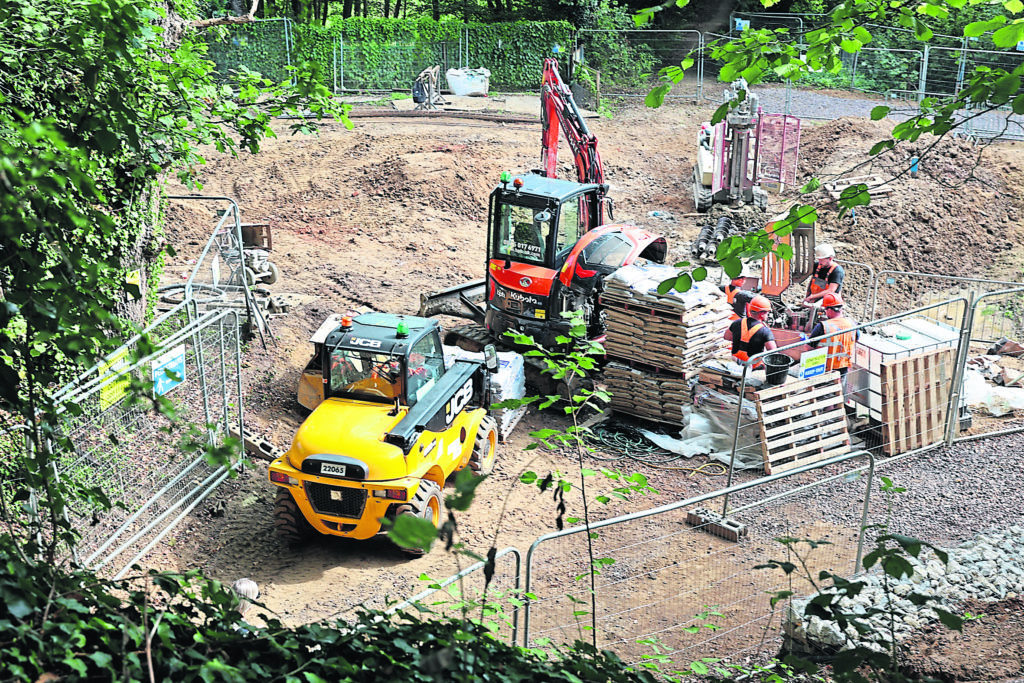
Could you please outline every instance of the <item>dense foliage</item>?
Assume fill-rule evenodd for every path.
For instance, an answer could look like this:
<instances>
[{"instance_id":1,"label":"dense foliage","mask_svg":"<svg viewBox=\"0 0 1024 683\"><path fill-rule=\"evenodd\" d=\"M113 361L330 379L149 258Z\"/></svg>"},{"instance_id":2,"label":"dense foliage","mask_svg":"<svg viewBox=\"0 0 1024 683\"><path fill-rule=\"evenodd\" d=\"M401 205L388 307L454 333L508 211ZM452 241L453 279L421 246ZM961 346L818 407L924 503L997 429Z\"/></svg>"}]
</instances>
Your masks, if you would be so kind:
<instances>
[{"instance_id":1,"label":"dense foliage","mask_svg":"<svg viewBox=\"0 0 1024 683\"><path fill-rule=\"evenodd\" d=\"M354 681L621 681L654 682L650 674L629 672L612 653L598 652L583 642L550 657L496 640L484 628L454 620L421 620L413 616L389 616L374 612L361 613L351 623L339 622L310 624L291 629L270 618L265 627L236 630L240 621L236 598L222 585L197 576L145 575L110 584L87 572L67 573L13 554L5 538L0 540L0 681L176 681L282 681L307 683Z\"/></svg>"}]
</instances>

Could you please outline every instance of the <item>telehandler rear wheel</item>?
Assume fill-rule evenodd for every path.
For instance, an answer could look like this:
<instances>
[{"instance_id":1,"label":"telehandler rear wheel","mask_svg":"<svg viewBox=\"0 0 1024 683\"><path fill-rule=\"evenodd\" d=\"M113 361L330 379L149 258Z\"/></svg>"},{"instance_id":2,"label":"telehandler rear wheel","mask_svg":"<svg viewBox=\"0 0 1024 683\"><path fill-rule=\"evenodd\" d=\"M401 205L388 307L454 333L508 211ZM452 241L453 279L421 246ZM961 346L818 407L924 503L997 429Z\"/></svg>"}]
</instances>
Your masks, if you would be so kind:
<instances>
[{"instance_id":1,"label":"telehandler rear wheel","mask_svg":"<svg viewBox=\"0 0 1024 683\"><path fill-rule=\"evenodd\" d=\"M490 416L485 416L482 420L477 431L472 454L469 461L469 466L476 475L486 475L492 472L495 464L496 456L497 429L495 420Z\"/></svg>"},{"instance_id":2,"label":"telehandler rear wheel","mask_svg":"<svg viewBox=\"0 0 1024 683\"><path fill-rule=\"evenodd\" d=\"M437 483L425 479L420 481L418 488L411 502L400 506L397 511L399 515L409 515L428 520L436 528L440 526L441 508L442 510L441 488ZM417 556L425 554L420 548L407 548L399 546L404 552Z\"/></svg>"},{"instance_id":3,"label":"telehandler rear wheel","mask_svg":"<svg viewBox=\"0 0 1024 683\"><path fill-rule=\"evenodd\" d=\"M274 522L278 536L283 540L291 544L300 543L310 539L316 534L316 530L310 524L299 509L290 491L282 487L278 487L275 503L274 514Z\"/></svg>"}]
</instances>

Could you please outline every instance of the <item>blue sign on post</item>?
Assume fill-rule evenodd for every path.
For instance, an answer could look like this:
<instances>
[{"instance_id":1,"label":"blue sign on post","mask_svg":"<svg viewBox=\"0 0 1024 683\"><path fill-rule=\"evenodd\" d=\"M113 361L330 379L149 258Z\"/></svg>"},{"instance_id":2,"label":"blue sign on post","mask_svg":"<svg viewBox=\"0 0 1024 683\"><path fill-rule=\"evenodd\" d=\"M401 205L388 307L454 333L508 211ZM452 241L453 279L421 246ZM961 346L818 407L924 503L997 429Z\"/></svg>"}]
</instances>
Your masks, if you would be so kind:
<instances>
[{"instance_id":1,"label":"blue sign on post","mask_svg":"<svg viewBox=\"0 0 1024 683\"><path fill-rule=\"evenodd\" d=\"M164 395L185 381L185 345L183 344L164 353L152 362L152 380L154 384L154 391L157 396Z\"/></svg>"}]
</instances>

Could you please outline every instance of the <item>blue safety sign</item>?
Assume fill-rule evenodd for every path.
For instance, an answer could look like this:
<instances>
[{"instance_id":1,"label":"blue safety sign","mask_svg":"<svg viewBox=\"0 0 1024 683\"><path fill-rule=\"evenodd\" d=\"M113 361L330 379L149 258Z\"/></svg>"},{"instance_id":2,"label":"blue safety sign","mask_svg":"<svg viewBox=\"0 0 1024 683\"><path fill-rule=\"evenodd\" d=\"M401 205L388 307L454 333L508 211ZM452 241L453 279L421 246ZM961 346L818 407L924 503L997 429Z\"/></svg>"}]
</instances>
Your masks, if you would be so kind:
<instances>
[{"instance_id":1,"label":"blue safety sign","mask_svg":"<svg viewBox=\"0 0 1024 683\"><path fill-rule=\"evenodd\" d=\"M186 348L184 344L164 353L152 362L152 380L154 384L154 391L157 396L162 396L185 381L186 355Z\"/></svg>"}]
</instances>

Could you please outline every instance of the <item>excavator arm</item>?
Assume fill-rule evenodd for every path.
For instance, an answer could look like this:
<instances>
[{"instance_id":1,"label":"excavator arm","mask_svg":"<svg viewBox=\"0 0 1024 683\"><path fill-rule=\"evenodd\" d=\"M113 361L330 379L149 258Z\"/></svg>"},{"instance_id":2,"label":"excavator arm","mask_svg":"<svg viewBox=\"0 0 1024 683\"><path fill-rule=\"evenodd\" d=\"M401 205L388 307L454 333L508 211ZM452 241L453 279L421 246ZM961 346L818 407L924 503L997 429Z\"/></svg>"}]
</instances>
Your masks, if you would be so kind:
<instances>
[{"instance_id":1,"label":"excavator arm","mask_svg":"<svg viewBox=\"0 0 1024 683\"><path fill-rule=\"evenodd\" d=\"M545 177L556 179L560 128L573 152L578 182L599 184L603 187L599 192L599 200L603 200L605 192L603 169L597 147L597 138L589 131L575 102L570 89L562 80L559 74L557 59L547 58L544 63L541 98L542 138L541 162ZM596 225L604 224L600 217Z\"/></svg>"}]
</instances>

